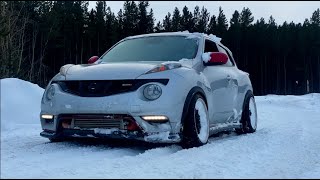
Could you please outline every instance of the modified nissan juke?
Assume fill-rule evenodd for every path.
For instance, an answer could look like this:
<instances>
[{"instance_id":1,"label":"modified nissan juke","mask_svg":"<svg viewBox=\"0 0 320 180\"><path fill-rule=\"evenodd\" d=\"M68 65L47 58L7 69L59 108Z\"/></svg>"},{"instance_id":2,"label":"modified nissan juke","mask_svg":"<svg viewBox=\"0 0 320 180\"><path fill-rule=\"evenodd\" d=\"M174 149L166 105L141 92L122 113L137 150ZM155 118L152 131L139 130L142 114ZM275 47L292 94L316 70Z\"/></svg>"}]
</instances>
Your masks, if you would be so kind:
<instances>
[{"instance_id":1,"label":"modified nissan juke","mask_svg":"<svg viewBox=\"0 0 320 180\"><path fill-rule=\"evenodd\" d=\"M88 64L69 64L62 66L59 73L53 77L46 88L42 98L40 118L43 131L39 134L53 142L62 141L67 137L118 138L133 139L156 143L179 143L185 148L196 147L207 143L209 136L218 132L234 130L239 134L255 132L257 127L257 111L249 74L238 69L231 51L221 43L221 39L214 35L209 35L201 33L177 32L157 33L133 36L125 38L114 45L100 57L94 56L89 59Z\"/></svg>"}]
</instances>

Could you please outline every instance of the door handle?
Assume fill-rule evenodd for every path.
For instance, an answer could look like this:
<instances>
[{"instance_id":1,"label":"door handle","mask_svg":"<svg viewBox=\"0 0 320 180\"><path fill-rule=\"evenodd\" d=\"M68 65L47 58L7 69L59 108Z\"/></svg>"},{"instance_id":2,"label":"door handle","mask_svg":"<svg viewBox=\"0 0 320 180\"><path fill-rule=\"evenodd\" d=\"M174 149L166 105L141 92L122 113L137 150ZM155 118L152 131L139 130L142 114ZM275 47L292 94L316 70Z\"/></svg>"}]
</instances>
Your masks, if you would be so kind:
<instances>
[{"instance_id":1,"label":"door handle","mask_svg":"<svg viewBox=\"0 0 320 180\"><path fill-rule=\"evenodd\" d=\"M232 79L230 75L227 75L227 80L230 81Z\"/></svg>"}]
</instances>

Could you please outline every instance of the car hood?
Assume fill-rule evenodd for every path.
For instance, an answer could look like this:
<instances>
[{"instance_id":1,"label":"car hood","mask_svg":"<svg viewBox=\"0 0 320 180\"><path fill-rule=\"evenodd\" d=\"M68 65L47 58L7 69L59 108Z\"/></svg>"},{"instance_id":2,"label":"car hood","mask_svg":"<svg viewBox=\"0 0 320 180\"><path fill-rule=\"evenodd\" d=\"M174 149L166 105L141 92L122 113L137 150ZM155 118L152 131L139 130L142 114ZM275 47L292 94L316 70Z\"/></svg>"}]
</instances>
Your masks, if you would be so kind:
<instances>
[{"instance_id":1,"label":"car hood","mask_svg":"<svg viewBox=\"0 0 320 180\"><path fill-rule=\"evenodd\" d=\"M162 63L160 62L139 62L131 63L125 62L127 63L111 63L89 64L73 65L67 70L66 75L66 80L102 80L107 79L111 80L120 79L135 79L139 76L154 68L156 65Z\"/></svg>"}]
</instances>

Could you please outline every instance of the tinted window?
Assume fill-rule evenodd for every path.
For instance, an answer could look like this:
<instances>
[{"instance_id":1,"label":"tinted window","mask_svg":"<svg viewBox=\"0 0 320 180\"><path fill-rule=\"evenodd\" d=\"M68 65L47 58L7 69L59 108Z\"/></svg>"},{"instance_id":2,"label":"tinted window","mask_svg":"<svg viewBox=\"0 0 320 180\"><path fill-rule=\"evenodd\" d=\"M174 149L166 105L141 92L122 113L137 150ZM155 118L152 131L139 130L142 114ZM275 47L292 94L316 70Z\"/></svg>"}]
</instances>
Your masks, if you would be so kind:
<instances>
[{"instance_id":1,"label":"tinted window","mask_svg":"<svg viewBox=\"0 0 320 180\"><path fill-rule=\"evenodd\" d=\"M144 61L178 61L183 58L192 59L195 57L198 49L198 38L188 38L185 36L154 36L152 37L146 37L130 39L124 41L120 43L114 47L106 54L102 58L102 62L121 62Z\"/></svg>"},{"instance_id":2,"label":"tinted window","mask_svg":"<svg viewBox=\"0 0 320 180\"><path fill-rule=\"evenodd\" d=\"M205 48L204 52L219 52L217 48L216 43L213 42L209 40L205 40Z\"/></svg>"}]
</instances>

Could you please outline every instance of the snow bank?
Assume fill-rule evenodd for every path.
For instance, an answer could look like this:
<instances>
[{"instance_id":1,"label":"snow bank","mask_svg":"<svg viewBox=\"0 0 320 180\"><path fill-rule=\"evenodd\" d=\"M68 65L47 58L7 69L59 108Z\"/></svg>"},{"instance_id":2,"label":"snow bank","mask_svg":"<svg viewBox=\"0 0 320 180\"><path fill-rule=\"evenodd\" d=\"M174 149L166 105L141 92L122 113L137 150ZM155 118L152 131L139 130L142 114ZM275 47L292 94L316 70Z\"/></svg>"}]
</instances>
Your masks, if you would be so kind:
<instances>
[{"instance_id":1,"label":"snow bank","mask_svg":"<svg viewBox=\"0 0 320 180\"><path fill-rule=\"evenodd\" d=\"M320 105L320 94L318 93L312 93L308 94L299 96L289 95L282 96L276 95L256 96L255 97L256 102L260 104L261 105L265 105L280 106L283 108L290 108L294 107L305 110L312 110L319 109Z\"/></svg>"},{"instance_id":2,"label":"snow bank","mask_svg":"<svg viewBox=\"0 0 320 180\"><path fill-rule=\"evenodd\" d=\"M0 79L1 95L1 131L6 131L15 128L17 124L21 125L28 124L39 124L40 122L39 117L41 100L44 89L30 82L14 78Z\"/></svg>"}]
</instances>

